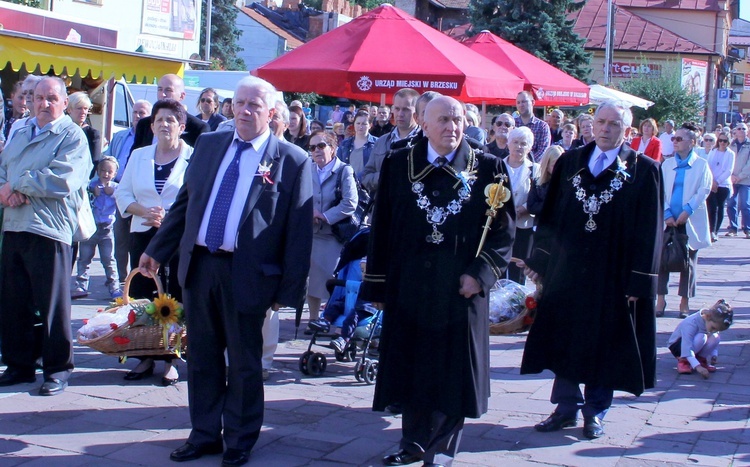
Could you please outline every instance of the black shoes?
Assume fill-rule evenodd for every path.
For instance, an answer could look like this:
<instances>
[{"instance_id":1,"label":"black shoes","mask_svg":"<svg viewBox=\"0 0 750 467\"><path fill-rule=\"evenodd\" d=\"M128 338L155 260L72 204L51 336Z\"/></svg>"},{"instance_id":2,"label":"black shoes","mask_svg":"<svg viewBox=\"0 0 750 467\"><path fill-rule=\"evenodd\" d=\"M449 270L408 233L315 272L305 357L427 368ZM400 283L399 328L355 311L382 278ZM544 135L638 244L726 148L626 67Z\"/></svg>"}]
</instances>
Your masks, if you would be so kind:
<instances>
[{"instance_id":1,"label":"black shoes","mask_svg":"<svg viewBox=\"0 0 750 467\"><path fill-rule=\"evenodd\" d=\"M45 381L41 387L39 391L39 395L44 396L52 396L57 395L61 393L66 389L68 385L67 381L62 380L55 378L45 378Z\"/></svg>"},{"instance_id":2,"label":"black shoes","mask_svg":"<svg viewBox=\"0 0 750 467\"><path fill-rule=\"evenodd\" d=\"M591 439L596 439L601 437L604 435L603 424L602 420L595 416L590 416L592 417L584 416L584 426L583 433L586 438Z\"/></svg>"},{"instance_id":3,"label":"black shoes","mask_svg":"<svg viewBox=\"0 0 750 467\"><path fill-rule=\"evenodd\" d=\"M20 370L14 368L8 367L3 373L0 377L0 387L10 386L18 384L27 383L34 383L36 380L35 372L33 370L30 372L24 372Z\"/></svg>"},{"instance_id":4,"label":"black shoes","mask_svg":"<svg viewBox=\"0 0 750 467\"><path fill-rule=\"evenodd\" d=\"M217 441L219 442L201 445L195 445L188 442L179 448L173 451L170 455L170 460L177 462L183 462L198 459L204 455L221 454L223 451L223 441Z\"/></svg>"},{"instance_id":5,"label":"black shoes","mask_svg":"<svg viewBox=\"0 0 750 467\"><path fill-rule=\"evenodd\" d=\"M534 426L535 430L541 432L550 432L557 431L563 428L575 427L577 423L577 418L575 415L571 416L566 416L556 411L555 411L545 420Z\"/></svg>"},{"instance_id":6,"label":"black shoes","mask_svg":"<svg viewBox=\"0 0 750 467\"><path fill-rule=\"evenodd\" d=\"M422 461L421 458L408 452L408 451L402 449L397 452L384 457L383 460L384 465L391 466L395 466L406 465Z\"/></svg>"},{"instance_id":7,"label":"black shoes","mask_svg":"<svg viewBox=\"0 0 750 467\"><path fill-rule=\"evenodd\" d=\"M140 380L144 378L152 376L154 372L155 365L152 361L152 365L149 368L142 372L138 372L132 371L128 372L124 377L125 380L133 381Z\"/></svg>"},{"instance_id":8,"label":"black shoes","mask_svg":"<svg viewBox=\"0 0 750 467\"><path fill-rule=\"evenodd\" d=\"M222 461L222 467L231 467L240 466L245 464L249 461L247 452L242 450L238 449L229 448L224 454Z\"/></svg>"}]
</instances>

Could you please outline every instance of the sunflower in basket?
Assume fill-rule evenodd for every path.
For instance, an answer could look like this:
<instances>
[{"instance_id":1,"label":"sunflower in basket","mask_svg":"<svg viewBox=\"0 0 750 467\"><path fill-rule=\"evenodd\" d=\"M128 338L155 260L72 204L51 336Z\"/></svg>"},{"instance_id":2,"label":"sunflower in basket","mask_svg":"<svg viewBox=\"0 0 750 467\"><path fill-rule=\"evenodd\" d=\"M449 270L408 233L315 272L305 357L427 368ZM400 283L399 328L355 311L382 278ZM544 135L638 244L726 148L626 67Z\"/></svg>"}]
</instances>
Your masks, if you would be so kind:
<instances>
[{"instance_id":1,"label":"sunflower in basket","mask_svg":"<svg viewBox=\"0 0 750 467\"><path fill-rule=\"evenodd\" d=\"M180 324L184 315L183 309L177 300L165 294L160 294L153 302L153 312L151 313L154 320L168 329L173 324ZM151 307L147 307L147 314L151 309Z\"/></svg>"}]
</instances>

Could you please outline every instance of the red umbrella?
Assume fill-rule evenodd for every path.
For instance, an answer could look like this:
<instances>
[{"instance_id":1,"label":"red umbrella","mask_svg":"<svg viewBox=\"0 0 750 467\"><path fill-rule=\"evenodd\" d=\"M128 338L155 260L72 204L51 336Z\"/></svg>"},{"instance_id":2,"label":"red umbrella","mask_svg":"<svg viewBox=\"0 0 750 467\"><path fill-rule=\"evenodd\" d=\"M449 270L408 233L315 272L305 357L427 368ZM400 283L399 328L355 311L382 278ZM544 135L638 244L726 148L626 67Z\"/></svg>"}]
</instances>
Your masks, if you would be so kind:
<instances>
[{"instance_id":1,"label":"red umbrella","mask_svg":"<svg viewBox=\"0 0 750 467\"><path fill-rule=\"evenodd\" d=\"M525 82L525 89L533 93L537 105L581 105L589 103L589 86L544 61L504 40L488 31L483 31L464 42L466 46L505 68L510 72L523 78Z\"/></svg>"},{"instance_id":2,"label":"red umbrella","mask_svg":"<svg viewBox=\"0 0 750 467\"><path fill-rule=\"evenodd\" d=\"M360 100L379 101L383 95L389 98L400 88L411 87L420 92L435 91L468 102L483 102L492 103L513 100L523 88L523 81L519 76L507 71L493 62L391 5L385 4L317 38L254 70L253 74L269 81L282 91L308 92Z\"/></svg>"}]
</instances>

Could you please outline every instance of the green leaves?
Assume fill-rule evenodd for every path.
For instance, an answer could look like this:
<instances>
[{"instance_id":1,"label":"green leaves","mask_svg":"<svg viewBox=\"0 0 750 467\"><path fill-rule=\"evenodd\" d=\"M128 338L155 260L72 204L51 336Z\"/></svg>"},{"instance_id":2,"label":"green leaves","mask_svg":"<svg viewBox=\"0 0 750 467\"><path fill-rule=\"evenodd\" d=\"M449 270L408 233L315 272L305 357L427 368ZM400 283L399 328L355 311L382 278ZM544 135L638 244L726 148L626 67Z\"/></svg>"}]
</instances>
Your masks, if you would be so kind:
<instances>
[{"instance_id":1,"label":"green leaves","mask_svg":"<svg viewBox=\"0 0 750 467\"><path fill-rule=\"evenodd\" d=\"M661 74L655 78L647 74L638 74L626 81L621 82L619 88L623 91L652 101L656 104L647 110L635 107L631 108L636 121L650 117L661 123L669 118L680 124L687 121L703 121L701 114L705 108L699 95L689 93L681 86L681 61L669 61L661 66Z\"/></svg>"},{"instance_id":2,"label":"green leaves","mask_svg":"<svg viewBox=\"0 0 750 467\"><path fill-rule=\"evenodd\" d=\"M579 79L586 81L588 77L591 54L585 51L583 46L586 41L573 32L573 21L567 19L568 13L580 10L586 1L560 0L472 0L469 8L471 21L473 26L472 30L475 34L486 29L543 60Z\"/></svg>"}]
</instances>

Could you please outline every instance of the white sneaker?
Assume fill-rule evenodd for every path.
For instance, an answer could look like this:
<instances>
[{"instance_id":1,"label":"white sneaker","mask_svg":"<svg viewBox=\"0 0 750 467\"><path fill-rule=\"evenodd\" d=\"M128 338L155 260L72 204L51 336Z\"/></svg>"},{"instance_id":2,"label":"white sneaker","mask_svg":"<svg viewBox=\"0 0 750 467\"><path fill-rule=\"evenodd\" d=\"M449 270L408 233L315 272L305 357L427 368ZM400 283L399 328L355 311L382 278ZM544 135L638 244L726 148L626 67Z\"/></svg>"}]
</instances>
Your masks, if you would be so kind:
<instances>
[{"instance_id":1,"label":"white sneaker","mask_svg":"<svg viewBox=\"0 0 750 467\"><path fill-rule=\"evenodd\" d=\"M334 339L330 342L329 346L335 350L341 353L343 353L347 346L348 342L347 340L342 337L337 337L339 338Z\"/></svg>"},{"instance_id":2,"label":"white sneaker","mask_svg":"<svg viewBox=\"0 0 750 467\"><path fill-rule=\"evenodd\" d=\"M82 287L76 287L71 293L71 298L74 299L83 298L89 295L88 291Z\"/></svg>"}]
</instances>

